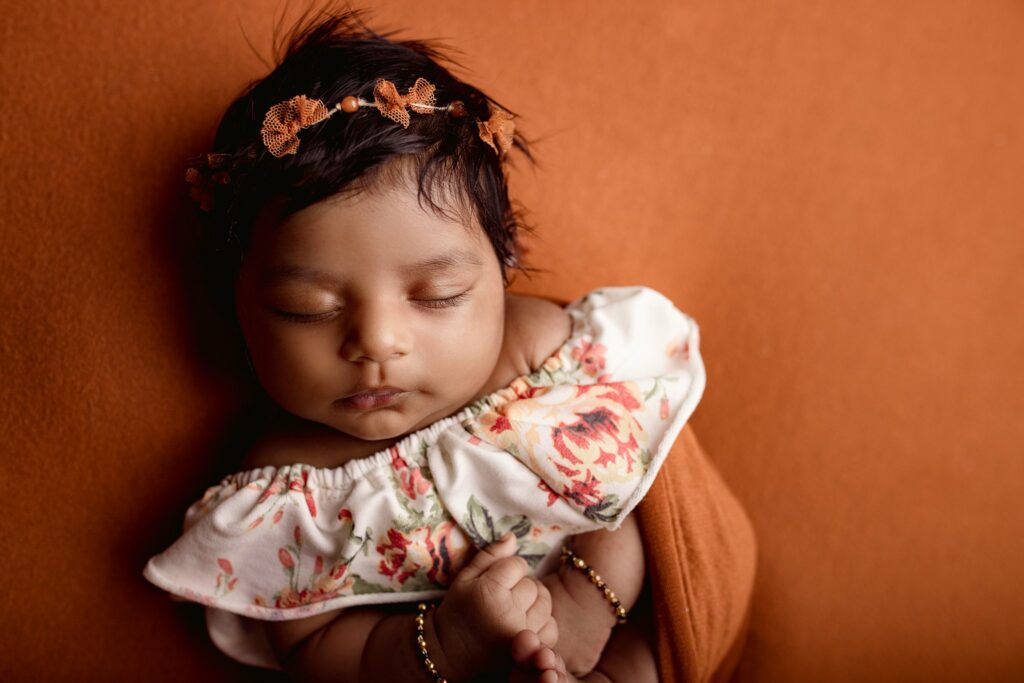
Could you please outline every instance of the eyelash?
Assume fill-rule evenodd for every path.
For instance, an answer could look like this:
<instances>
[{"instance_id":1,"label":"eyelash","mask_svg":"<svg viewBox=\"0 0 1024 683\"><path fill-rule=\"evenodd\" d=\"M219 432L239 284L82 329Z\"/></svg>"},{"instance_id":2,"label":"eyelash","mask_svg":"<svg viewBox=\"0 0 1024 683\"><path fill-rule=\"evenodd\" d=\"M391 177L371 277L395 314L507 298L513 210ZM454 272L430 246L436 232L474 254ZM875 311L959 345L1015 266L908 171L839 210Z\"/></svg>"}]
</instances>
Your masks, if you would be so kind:
<instances>
[{"instance_id":1,"label":"eyelash","mask_svg":"<svg viewBox=\"0 0 1024 683\"><path fill-rule=\"evenodd\" d=\"M414 300L419 306L430 309L442 309L457 306L464 302L468 297L468 291L453 296L439 299L420 299ZM286 320L299 323L315 323L326 319L334 315L336 311L332 311L316 314L300 314L277 310L276 313Z\"/></svg>"},{"instance_id":2,"label":"eyelash","mask_svg":"<svg viewBox=\"0 0 1024 683\"><path fill-rule=\"evenodd\" d=\"M439 309L456 306L464 302L468 297L468 291L453 296L439 299L426 299L414 300L420 305L426 308Z\"/></svg>"}]
</instances>

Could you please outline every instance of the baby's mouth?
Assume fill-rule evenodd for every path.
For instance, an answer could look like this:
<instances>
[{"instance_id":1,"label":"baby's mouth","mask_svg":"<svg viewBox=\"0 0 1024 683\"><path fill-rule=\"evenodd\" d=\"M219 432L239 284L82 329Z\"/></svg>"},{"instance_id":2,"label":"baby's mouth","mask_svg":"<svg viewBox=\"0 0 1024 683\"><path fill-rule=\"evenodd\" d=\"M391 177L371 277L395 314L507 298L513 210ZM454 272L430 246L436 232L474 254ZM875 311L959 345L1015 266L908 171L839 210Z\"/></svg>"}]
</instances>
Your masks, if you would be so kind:
<instances>
[{"instance_id":1,"label":"baby's mouth","mask_svg":"<svg viewBox=\"0 0 1024 683\"><path fill-rule=\"evenodd\" d=\"M395 387L380 387L352 394L338 400L339 405L347 409L357 411L371 410L389 405L397 401L411 392Z\"/></svg>"}]
</instances>

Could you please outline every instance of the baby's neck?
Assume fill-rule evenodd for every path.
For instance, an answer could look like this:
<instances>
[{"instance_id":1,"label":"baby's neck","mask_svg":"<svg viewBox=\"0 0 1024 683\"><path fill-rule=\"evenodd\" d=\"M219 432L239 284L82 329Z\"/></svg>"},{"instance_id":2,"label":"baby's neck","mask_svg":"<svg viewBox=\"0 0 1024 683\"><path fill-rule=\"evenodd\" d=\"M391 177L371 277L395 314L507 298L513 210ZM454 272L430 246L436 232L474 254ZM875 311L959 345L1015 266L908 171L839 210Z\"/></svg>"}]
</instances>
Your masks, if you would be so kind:
<instances>
[{"instance_id":1,"label":"baby's neck","mask_svg":"<svg viewBox=\"0 0 1024 683\"><path fill-rule=\"evenodd\" d=\"M368 456L391 447L407 435L402 435L380 440L363 440L319 423L299 418L275 406L262 438L272 443L274 452L280 452L280 462L270 464L282 464L301 463L323 468L339 467L352 460Z\"/></svg>"},{"instance_id":2,"label":"baby's neck","mask_svg":"<svg viewBox=\"0 0 1024 683\"><path fill-rule=\"evenodd\" d=\"M290 464L299 462L317 467L327 468L338 467L351 460L362 458L390 448L410 434L427 426L425 425L396 436L378 440L364 440L319 423L301 418L285 411L277 406L273 406L266 422L266 427L261 440L272 445L275 462L267 464ZM499 382L508 382L507 378L501 377L496 384L489 381L467 405L505 385Z\"/></svg>"}]
</instances>

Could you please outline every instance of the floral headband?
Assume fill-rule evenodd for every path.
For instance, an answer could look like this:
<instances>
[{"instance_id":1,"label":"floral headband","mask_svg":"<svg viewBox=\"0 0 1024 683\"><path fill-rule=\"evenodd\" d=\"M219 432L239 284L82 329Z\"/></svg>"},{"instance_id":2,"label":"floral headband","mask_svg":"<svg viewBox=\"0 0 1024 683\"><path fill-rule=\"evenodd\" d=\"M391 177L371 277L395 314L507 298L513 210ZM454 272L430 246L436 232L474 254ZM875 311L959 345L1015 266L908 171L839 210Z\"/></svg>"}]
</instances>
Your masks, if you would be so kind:
<instances>
[{"instance_id":1,"label":"floral headband","mask_svg":"<svg viewBox=\"0 0 1024 683\"><path fill-rule=\"evenodd\" d=\"M266 113L261 130L261 138L268 151L277 158L296 153L300 143L298 136L299 131L326 120L339 111L351 114L363 107L376 107L381 114L408 129L411 120L410 111L420 114L431 114L437 111L447 112L456 117L463 117L467 114L463 101L455 100L444 106L436 105L435 86L423 78L418 78L405 95L401 95L393 82L379 78L375 84L373 102L349 94L329 109L321 100L299 95L274 105ZM230 183L230 175L221 166L231 155L210 153L198 158L197 163L186 170L186 181L192 185L190 194L204 212L213 209L213 198L216 185ZM477 120L479 137L502 158L512 146L515 128L512 115L492 104L489 119L484 121Z\"/></svg>"}]
</instances>

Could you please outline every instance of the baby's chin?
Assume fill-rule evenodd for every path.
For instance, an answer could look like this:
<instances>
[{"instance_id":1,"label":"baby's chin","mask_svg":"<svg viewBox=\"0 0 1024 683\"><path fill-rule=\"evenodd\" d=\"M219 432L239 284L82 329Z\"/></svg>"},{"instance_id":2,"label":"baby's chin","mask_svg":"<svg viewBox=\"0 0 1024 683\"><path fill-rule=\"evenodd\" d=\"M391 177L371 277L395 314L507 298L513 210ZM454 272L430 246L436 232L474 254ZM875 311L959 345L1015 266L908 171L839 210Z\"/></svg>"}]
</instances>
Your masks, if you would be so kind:
<instances>
[{"instance_id":1,"label":"baby's chin","mask_svg":"<svg viewBox=\"0 0 1024 683\"><path fill-rule=\"evenodd\" d=\"M336 416L326 424L343 433L360 440L373 442L380 441L395 441L432 424L444 416L410 416L395 410L381 409L369 414L355 416L349 415Z\"/></svg>"},{"instance_id":2,"label":"baby's chin","mask_svg":"<svg viewBox=\"0 0 1024 683\"><path fill-rule=\"evenodd\" d=\"M431 396L428 402L425 396L412 395L394 405L366 411L355 411L336 407L326 418L317 420L323 424L359 440L373 442L396 441L408 435L426 428L438 421L457 413L475 399L474 395L451 397L441 401L437 396Z\"/></svg>"}]
</instances>

